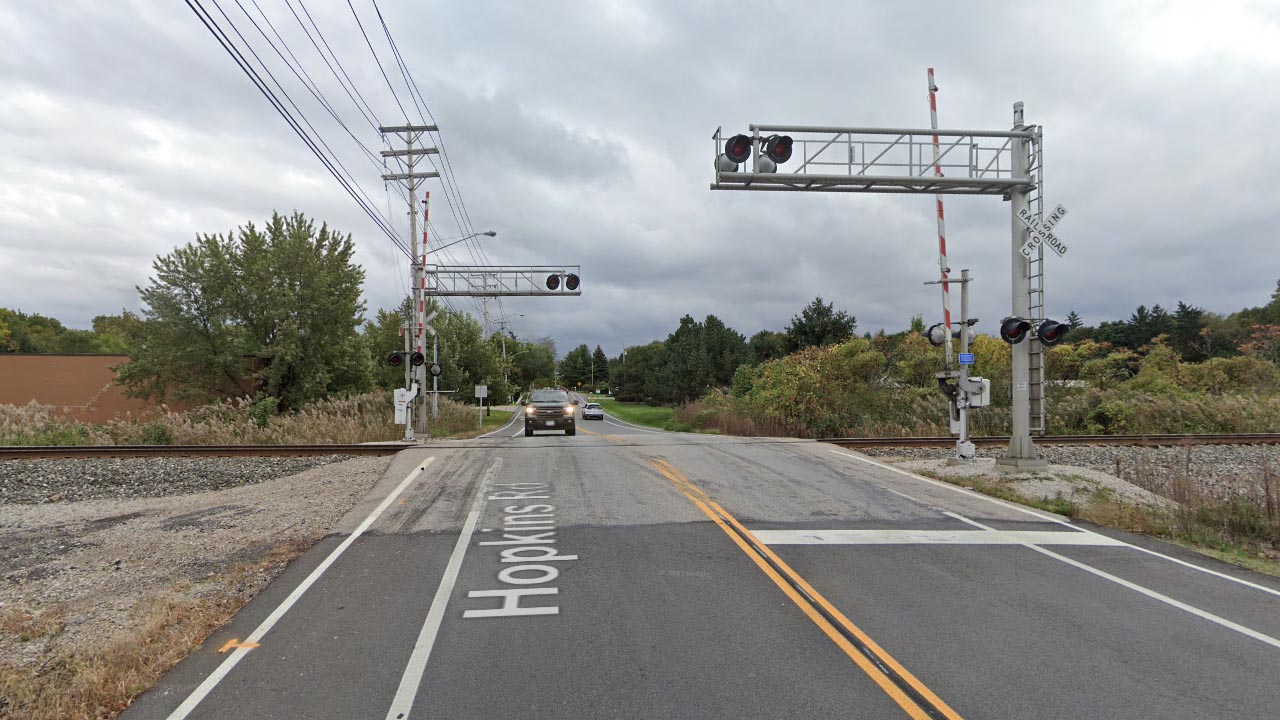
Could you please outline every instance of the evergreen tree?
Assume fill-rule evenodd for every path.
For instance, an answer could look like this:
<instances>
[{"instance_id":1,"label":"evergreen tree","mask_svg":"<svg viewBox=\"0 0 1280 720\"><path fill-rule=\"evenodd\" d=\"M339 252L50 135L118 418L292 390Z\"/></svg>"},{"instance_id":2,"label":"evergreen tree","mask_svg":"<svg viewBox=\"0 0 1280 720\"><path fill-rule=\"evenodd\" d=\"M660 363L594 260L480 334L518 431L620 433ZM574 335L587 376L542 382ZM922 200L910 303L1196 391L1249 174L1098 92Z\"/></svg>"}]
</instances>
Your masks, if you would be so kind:
<instances>
[{"instance_id":1,"label":"evergreen tree","mask_svg":"<svg viewBox=\"0 0 1280 720\"><path fill-rule=\"evenodd\" d=\"M592 354L592 377L591 382L593 391L598 387L606 385L608 381L608 375L609 365L607 356L598 344Z\"/></svg>"},{"instance_id":2,"label":"evergreen tree","mask_svg":"<svg viewBox=\"0 0 1280 720\"><path fill-rule=\"evenodd\" d=\"M1201 331L1206 327L1205 310L1179 301L1174 312L1172 322L1173 326L1170 335L1170 343L1174 350L1178 352L1184 360L1195 361L1208 359L1202 355Z\"/></svg>"},{"instance_id":3,"label":"evergreen tree","mask_svg":"<svg viewBox=\"0 0 1280 720\"><path fill-rule=\"evenodd\" d=\"M856 318L842 311L835 311L832 303L823 303L821 296L804 308L798 316L793 317L791 324L785 330L787 349L791 352L813 346L823 346L842 342L851 337L856 327Z\"/></svg>"},{"instance_id":4,"label":"evergreen tree","mask_svg":"<svg viewBox=\"0 0 1280 720\"><path fill-rule=\"evenodd\" d=\"M767 330L762 330L752 336L748 344L750 353L749 362L758 364L786 356L786 339L783 333Z\"/></svg>"}]
</instances>

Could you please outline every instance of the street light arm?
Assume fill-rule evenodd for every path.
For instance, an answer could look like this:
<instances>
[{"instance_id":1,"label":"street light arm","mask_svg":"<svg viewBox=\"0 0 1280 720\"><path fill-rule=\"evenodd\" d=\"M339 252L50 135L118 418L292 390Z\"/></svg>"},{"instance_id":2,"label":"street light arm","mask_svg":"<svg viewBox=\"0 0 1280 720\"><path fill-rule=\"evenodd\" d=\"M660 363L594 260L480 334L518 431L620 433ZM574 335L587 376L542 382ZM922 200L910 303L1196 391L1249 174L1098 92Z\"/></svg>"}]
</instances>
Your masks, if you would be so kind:
<instances>
[{"instance_id":1,"label":"street light arm","mask_svg":"<svg viewBox=\"0 0 1280 720\"><path fill-rule=\"evenodd\" d=\"M426 251L429 252L439 251L449 247L481 235L492 237L496 236L496 231L490 230L489 231L473 233L457 239L444 245L432 248L428 247Z\"/></svg>"}]
</instances>

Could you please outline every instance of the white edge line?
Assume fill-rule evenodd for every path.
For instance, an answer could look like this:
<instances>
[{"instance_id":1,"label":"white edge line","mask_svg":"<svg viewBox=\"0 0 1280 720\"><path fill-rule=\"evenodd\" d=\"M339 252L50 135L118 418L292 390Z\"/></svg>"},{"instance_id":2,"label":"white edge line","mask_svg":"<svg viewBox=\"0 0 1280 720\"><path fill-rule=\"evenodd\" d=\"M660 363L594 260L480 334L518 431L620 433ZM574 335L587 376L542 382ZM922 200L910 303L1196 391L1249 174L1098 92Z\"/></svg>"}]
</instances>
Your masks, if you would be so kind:
<instances>
[{"instance_id":1,"label":"white edge line","mask_svg":"<svg viewBox=\"0 0 1280 720\"><path fill-rule=\"evenodd\" d=\"M622 421L610 414L606 413L605 416L606 422L611 421L614 425L628 429L641 430L639 431L654 433L666 433L671 431L667 431L643 427Z\"/></svg>"},{"instance_id":2,"label":"white edge line","mask_svg":"<svg viewBox=\"0 0 1280 720\"><path fill-rule=\"evenodd\" d=\"M1031 543L1019 543L1025 547L1117 584L1171 606L1275 647L1280 648L1280 640L1265 634L1177 600L1150 589ZM994 528L955 513L947 512L948 515L989 532L1001 532Z\"/></svg>"},{"instance_id":3,"label":"white edge line","mask_svg":"<svg viewBox=\"0 0 1280 720\"><path fill-rule=\"evenodd\" d=\"M388 720L404 719L408 717L423 677L451 595L476 526L485 506L487 489L503 462L501 457L495 459L479 484L472 506L459 535L416 642L387 715Z\"/></svg>"},{"instance_id":4,"label":"white edge line","mask_svg":"<svg viewBox=\"0 0 1280 720\"><path fill-rule=\"evenodd\" d=\"M1019 511L1038 518L1070 527L1078 531L1100 534L1075 525L1059 518L1041 514L1020 506L957 486L913 473L836 449L829 449L829 451L842 456L857 460L909 477L939 486L969 496L978 498ZM1230 575L1152 550L1121 541L1122 546L1166 560L1191 569L1279 597L1280 591L1263 585Z\"/></svg>"},{"instance_id":5,"label":"white edge line","mask_svg":"<svg viewBox=\"0 0 1280 720\"><path fill-rule=\"evenodd\" d=\"M1035 551L1063 562L1174 607L1280 649L1280 640L1172 598L1086 564L1035 545L1024 545Z\"/></svg>"},{"instance_id":6,"label":"white edge line","mask_svg":"<svg viewBox=\"0 0 1280 720\"><path fill-rule=\"evenodd\" d=\"M505 425L493 431L477 436L476 439L486 438L501 432L510 427L519 417L519 413L517 410L513 415L512 419Z\"/></svg>"},{"instance_id":7,"label":"white edge line","mask_svg":"<svg viewBox=\"0 0 1280 720\"><path fill-rule=\"evenodd\" d=\"M258 642L290 609L352 543L369 528L395 499L435 460L435 456L431 456L415 469L368 515L364 521L315 568L245 640L245 644ZM183 720L198 705L237 664L249 652L250 648L238 647L169 715L167 720Z\"/></svg>"}]
</instances>

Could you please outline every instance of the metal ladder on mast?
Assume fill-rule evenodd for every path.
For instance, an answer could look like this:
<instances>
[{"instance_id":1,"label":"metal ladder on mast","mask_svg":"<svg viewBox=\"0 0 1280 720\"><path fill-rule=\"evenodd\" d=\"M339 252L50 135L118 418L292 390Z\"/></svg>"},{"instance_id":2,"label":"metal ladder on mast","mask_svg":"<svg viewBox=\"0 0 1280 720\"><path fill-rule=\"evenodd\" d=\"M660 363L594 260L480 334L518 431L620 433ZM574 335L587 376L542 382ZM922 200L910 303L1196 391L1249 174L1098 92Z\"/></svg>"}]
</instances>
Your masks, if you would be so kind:
<instances>
[{"instance_id":1,"label":"metal ladder on mast","mask_svg":"<svg viewBox=\"0 0 1280 720\"><path fill-rule=\"evenodd\" d=\"M1030 410L1030 433L1042 436L1047 433L1045 347L1036 339L1032 339L1030 347L1030 373L1029 382ZM1039 244L1035 253L1028 261L1030 321L1035 328L1045 319L1044 268L1044 245ZM1034 186L1029 198L1031 212L1039 219L1043 219L1044 210L1042 135L1037 125L1034 139L1029 144L1029 175L1034 178Z\"/></svg>"}]
</instances>

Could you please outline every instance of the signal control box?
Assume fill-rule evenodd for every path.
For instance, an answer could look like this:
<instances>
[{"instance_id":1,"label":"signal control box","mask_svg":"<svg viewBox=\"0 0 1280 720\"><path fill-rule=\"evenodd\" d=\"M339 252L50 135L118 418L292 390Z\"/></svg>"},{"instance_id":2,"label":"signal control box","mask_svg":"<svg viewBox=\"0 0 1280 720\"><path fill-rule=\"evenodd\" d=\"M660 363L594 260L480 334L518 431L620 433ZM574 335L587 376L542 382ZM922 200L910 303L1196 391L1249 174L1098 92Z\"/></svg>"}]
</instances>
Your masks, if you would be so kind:
<instances>
[{"instance_id":1,"label":"signal control box","mask_svg":"<svg viewBox=\"0 0 1280 720\"><path fill-rule=\"evenodd\" d=\"M991 380L978 377L970 377L968 380L971 385L980 385L981 389L979 392L972 392L967 393L968 407L973 408L985 407L991 404Z\"/></svg>"},{"instance_id":2,"label":"signal control box","mask_svg":"<svg viewBox=\"0 0 1280 720\"><path fill-rule=\"evenodd\" d=\"M408 420L408 405L418 394L418 386L415 382L409 389L401 388L394 389L395 424L405 424Z\"/></svg>"}]
</instances>

